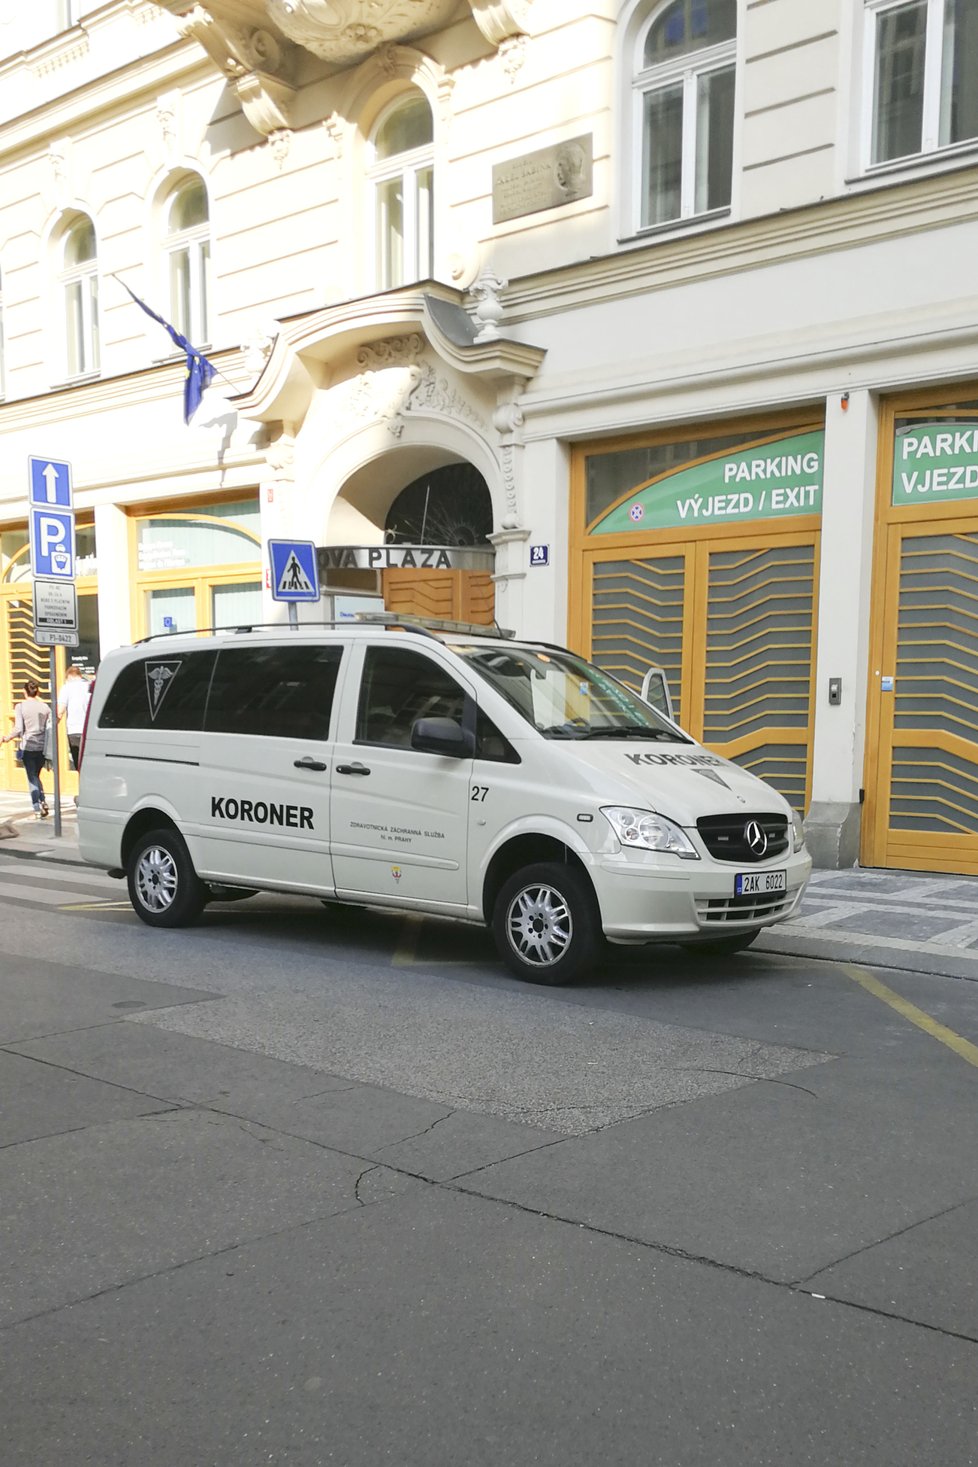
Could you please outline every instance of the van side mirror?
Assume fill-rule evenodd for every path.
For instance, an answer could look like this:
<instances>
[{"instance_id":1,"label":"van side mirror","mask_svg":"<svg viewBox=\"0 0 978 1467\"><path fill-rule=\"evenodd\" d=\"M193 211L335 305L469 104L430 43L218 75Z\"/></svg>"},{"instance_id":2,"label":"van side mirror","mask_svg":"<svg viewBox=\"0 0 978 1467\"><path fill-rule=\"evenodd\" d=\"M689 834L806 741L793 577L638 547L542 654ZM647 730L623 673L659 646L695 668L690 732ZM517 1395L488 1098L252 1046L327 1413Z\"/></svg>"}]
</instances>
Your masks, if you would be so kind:
<instances>
[{"instance_id":1,"label":"van side mirror","mask_svg":"<svg viewBox=\"0 0 978 1467\"><path fill-rule=\"evenodd\" d=\"M470 738L456 720L446 717L425 717L417 720L412 726L411 749L457 758L470 757L473 751Z\"/></svg>"},{"instance_id":2,"label":"van side mirror","mask_svg":"<svg viewBox=\"0 0 978 1467\"><path fill-rule=\"evenodd\" d=\"M667 677L663 669L651 666L644 675L640 697L658 712L674 722L675 718Z\"/></svg>"}]
</instances>

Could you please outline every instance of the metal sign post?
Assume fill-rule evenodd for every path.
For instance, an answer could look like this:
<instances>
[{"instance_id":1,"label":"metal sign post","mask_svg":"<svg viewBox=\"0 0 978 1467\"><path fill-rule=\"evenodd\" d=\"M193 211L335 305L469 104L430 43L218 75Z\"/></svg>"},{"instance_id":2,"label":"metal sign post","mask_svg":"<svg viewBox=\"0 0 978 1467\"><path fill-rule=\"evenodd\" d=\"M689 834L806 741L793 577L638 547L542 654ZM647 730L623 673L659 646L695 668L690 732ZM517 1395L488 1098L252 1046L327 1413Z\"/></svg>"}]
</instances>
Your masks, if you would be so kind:
<instances>
[{"instance_id":1,"label":"metal sign post","mask_svg":"<svg viewBox=\"0 0 978 1467\"><path fill-rule=\"evenodd\" d=\"M49 684L51 700L53 793L54 807L54 836L60 839L62 832L60 789L57 669L55 645L51 645L49 652Z\"/></svg>"},{"instance_id":2,"label":"metal sign post","mask_svg":"<svg viewBox=\"0 0 978 1467\"><path fill-rule=\"evenodd\" d=\"M49 678L54 816L54 837L62 836L61 793L58 720L57 645L79 646L75 566L75 525L70 463L31 456L29 460L30 504L29 534L33 583L34 644L49 647Z\"/></svg>"}]
</instances>

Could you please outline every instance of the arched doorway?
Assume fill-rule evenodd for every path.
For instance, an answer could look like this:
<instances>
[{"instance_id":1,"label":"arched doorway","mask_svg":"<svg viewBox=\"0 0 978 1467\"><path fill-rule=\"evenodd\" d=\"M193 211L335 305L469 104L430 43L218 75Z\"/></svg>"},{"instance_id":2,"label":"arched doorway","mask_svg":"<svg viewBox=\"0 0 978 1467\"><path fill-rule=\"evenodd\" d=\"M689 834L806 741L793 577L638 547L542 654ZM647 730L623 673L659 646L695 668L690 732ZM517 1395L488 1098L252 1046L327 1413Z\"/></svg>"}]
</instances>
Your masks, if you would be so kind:
<instances>
[{"instance_id":1,"label":"arched doorway","mask_svg":"<svg viewBox=\"0 0 978 1467\"><path fill-rule=\"evenodd\" d=\"M409 482L391 482L375 460L352 474L334 501L325 540L319 551L320 580L329 604L327 614L342 619L373 606L402 614L491 625L494 620L494 549L489 538L494 527L491 496L484 476L469 461L442 461L418 472L424 463L416 449L401 457L411 465ZM383 459L384 470L389 472L391 460Z\"/></svg>"},{"instance_id":2,"label":"arched doorway","mask_svg":"<svg viewBox=\"0 0 978 1467\"><path fill-rule=\"evenodd\" d=\"M487 549L493 526L491 497L483 476L469 463L455 463L421 475L403 488L391 505L385 520L385 544L460 549ZM385 608L393 612L472 622L489 626L494 621L494 586L489 571L401 566L382 571L382 589Z\"/></svg>"}]
</instances>

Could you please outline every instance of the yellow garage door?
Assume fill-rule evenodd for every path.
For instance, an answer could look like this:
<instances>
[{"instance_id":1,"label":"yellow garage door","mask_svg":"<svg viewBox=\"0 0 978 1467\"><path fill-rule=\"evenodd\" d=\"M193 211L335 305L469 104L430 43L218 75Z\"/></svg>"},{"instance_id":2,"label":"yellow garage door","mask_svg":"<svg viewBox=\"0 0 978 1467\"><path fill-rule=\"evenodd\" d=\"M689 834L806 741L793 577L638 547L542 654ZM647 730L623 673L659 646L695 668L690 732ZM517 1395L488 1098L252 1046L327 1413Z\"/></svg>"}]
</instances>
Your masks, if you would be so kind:
<instances>
[{"instance_id":1,"label":"yellow garage door","mask_svg":"<svg viewBox=\"0 0 978 1467\"><path fill-rule=\"evenodd\" d=\"M818 531L794 532L657 545L625 556L621 551L586 552L590 612L586 649L593 661L638 690L647 666L661 666L668 675L678 720L697 739L773 784L795 808L805 811L809 800L813 715L812 687L815 646Z\"/></svg>"}]
</instances>

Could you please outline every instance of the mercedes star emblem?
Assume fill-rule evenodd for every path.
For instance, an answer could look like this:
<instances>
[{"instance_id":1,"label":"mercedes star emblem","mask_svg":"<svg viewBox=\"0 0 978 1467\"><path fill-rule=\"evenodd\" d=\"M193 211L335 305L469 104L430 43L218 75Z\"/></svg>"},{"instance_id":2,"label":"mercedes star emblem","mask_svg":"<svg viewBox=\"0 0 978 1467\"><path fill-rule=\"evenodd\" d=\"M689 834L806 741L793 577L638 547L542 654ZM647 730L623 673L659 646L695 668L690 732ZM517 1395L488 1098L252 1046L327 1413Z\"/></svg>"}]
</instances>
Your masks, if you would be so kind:
<instances>
[{"instance_id":1,"label":"mercedes star emblem","mask_svg":"<svg viewBox=\"0 0 978 1467\"><path fill-rule=\"evenodd\" d=\"M746 823L744 830L745 842L752 853L759 858L766 853L768 846L768 836L755 819Z\"/></svg>"}]
</instances>

